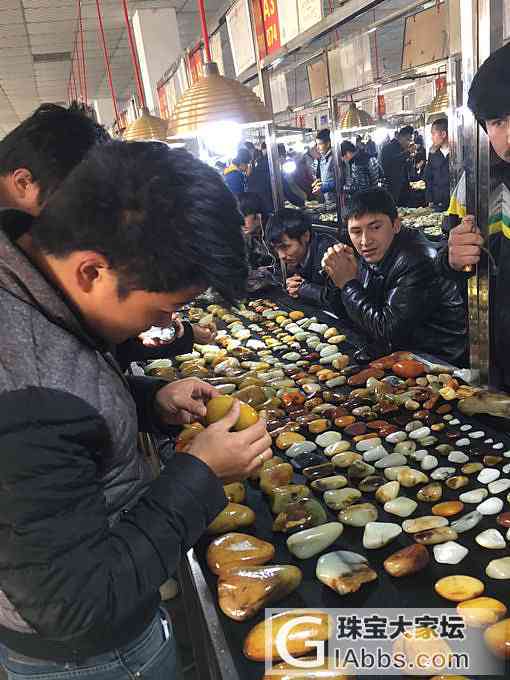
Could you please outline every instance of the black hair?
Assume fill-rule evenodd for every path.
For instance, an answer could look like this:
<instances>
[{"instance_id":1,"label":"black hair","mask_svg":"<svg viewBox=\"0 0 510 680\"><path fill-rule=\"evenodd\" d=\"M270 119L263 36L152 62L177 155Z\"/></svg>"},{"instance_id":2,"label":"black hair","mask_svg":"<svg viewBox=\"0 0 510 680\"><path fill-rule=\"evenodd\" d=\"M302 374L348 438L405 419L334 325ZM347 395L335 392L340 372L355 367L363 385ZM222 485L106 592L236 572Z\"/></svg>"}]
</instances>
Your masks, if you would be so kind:
<instances>
[{"instance_id":1,"label":"black hair","mask_svg":"<svg viewBox=\"0 0 510 680\"><path fill-rule=\"evenodd\" d=\"M357 149L353 143L347 140L341 143L341 156L344 157L347 152L356 153Z\"/></svg>"},{"instance_id":2,"label":"black hair","mask_svg":"<svg viewBox=\"0 0 510 680\"><path fill-rule=\"evenodd\" d=\"M445 117L441 118L439 118L433 121L432 126L432 128L436 128L437 130L441 132L448 133L448 119Z\"/></svg>"},{"instance_id":3,"label":"black hair","mask_svg":"<svg viewBox=\"0 0 510 680\"><path fill-rule=\"evenodd\" d=\"M397 133L397 138L406 137L412 138L414 134L414 129L412 126L408 125L401 128Z\"/></svg>"},{"instance_id":4,"label":"black hair","mask_svg":"<svg viewBox=\"0 0 510 680\"><path fill-rule=\"evenodd\" d=\"M485 128L485 121L499 118L510 115L510 42L496 51L484 62L474 77L469 91L468 106L480 124Z\"/></svg>"},{"instance_id":5,"label":"black hair","mask_svg":"<svg viewBox=\"0 0 510 680\"><path fill-rule=\"evenodd\" d=\"M346 217L347 223L351 219L358 219L368 214L383 214L388 216L393 223L398 218L398 209L392 196L386 190L379 188L374 188L357 193L353 196L351 204Z\"/></svg>"},{"instance_id":6,"label":"black hair","mask_svg":"<svg viewBox=\"0 0 510 680\"><path fill-rule=\"evenodd\" d=\"M317 132L316 139L320 141L325 143L329 143L331 142L331 138L330 131L327 127Z\"/></svg>"},{"instance_id":7,"label":"black hair","mask_svg":"<svg viewBox=\"0 0 510 680\"><path fill-rule=\"evenodd\" d=\"M246 141L245 143L244 141L244 147L253 153L256 149L255 145L254 143L250 141Z\"/></svg>"},{"instance_id":8,"label":"black hair","mask_svg":"<svg viewBox=\"0 0 510 680\"><path fill-rule=\"evenodd\" d=\"M119 278L119 297L125 297L129 291L170 292L194 286L213 287L230 302L242 295L248 271L241 227L243 220L234 197L217 172L182 149L171 149L161 142L113 142L95 147L84 161L78 165L53 195L32 227L33 243L43 252L60 258L78 250L90 250L103 254Z\"/></svg>"},{"instance_id":9,"label":"black hair","mask_svg":"<svg viewBox=\"0 0 510 680\"><path fill-rule=\"evenodd\" d=\"M0 176L6 176L21 168L29 170L33 179L39 186L39 203L43 202L97 143L105 143L111 139L105 129L88 116L76 105L72 105L68 108L46 102L6 136L0 143Z\"/></svg>"},{"instance_id":10,"label":"black hair","mask_svg":"<svg viewBox=\"0 0 510 680\"><path fill-rule=\"evenodd\" d=\"M285 144L281 143L278 143L277 147L278 153L280 158L286 158L287 154L287 150Z\"/></svg>"},{"instance_id":11,"label":"black hair","mask_svg":"<svg viewBox=\"0 0 510 680\"><path fill-rule=\"evenodd\" d=\"M240 211L243 216L246 217L250 215L254 215L261 214L262 212L261 200L258 194L251 192L246 192L238 195L238 202Z\"/></svg>"},{"instance_id":12,"label":"black hair","mask_svg":"<svg viewBox=\"0 0 510 680\"><path fill-rule=\"evenodd\" d=\"M239 147L236 158L233 159L233 163L238 166L241 165L248 165L252 159L252 155L250 151L244 147Z\"/></svg>"},{"instance_id":13,"label":"black hair","mask_svg":"<svg viewBox=\"0 0 510 680\"><path fill-rule=\"evenodd\" d=\"M306 214L302 211L288 208L285 208L278 211L269 218L266 228L266 240L273 246L280 244L285 234L292 239L298 240L309 231L311 231L311 225Z\"/></svg>"}]
</instances>

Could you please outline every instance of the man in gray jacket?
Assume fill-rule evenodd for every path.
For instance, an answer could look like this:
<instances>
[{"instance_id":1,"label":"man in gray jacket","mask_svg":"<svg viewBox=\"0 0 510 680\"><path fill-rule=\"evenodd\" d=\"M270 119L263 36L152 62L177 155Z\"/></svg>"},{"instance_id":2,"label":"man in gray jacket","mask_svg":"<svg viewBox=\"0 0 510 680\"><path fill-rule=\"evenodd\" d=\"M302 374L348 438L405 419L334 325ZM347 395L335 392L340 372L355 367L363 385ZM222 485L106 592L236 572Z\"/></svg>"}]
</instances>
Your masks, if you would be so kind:
<instances>
[{"instance_id":1,"label":"man in gray jacket","mask_svg":"<svg viewBox=\"0 0 510 680\"><path fill-rule=\"evenodd\" d=\"M241 292L246 275L243 242L236 202L217 174L185 152L169 150L163 143L113 143L96 148L68 177L54 193L21 242L15 230L0 232L0 307L2 311L0 373L0 516L0 654L10 677L23 678L56 674L63 680L85 672L91 677L114 679L143 676L147 680L176 677L175 643L167 617L159 610L159 587L174 571L183 553L194 544L226 503L222 483L245 477L271 456L270 439L262 422L240 433L229 432L240 412L237 404L225 418L195 437L187 452L173 457L156 481L137 446L137 430L152 431L188 422L205 414L205 403L217 391L196 379L171 383L124 377L109 349L153 325L164 325L173 312L209 285L232 297Z\"/></svg>"}]
</instances>

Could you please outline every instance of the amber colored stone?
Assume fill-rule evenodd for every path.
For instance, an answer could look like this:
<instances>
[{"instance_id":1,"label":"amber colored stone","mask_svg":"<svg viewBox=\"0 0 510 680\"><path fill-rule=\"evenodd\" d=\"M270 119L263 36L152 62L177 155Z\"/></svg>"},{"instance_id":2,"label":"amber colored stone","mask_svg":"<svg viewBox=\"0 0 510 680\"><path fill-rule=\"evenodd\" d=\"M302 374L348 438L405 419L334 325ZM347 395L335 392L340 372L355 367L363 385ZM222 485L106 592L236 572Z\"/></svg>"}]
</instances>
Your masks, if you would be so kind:
<instances>
[{"instance_id":1,"label":"amber colored stone","mask_svg":"<svg viewBox=\"0 0 510 680\"><path fill-rule=\"evenodd\" d=\"M276 441L276 446L280 449L285 450L295 443L304 442L306 438L294 431L286 430L278 434ZM299 429L296 423L291 423L294 425Z\"/></svg>"},{"instance_id":2,"label":"amber colored stone","mask_svg":"<svg viewBox=\"0 0 510 680\"><path fill-rule=\"evenodd\" d=\"M497 523L502 526L505 527L510 527L510 512L506 512L501 514L497 517Z\"/></svg>"},{"instance_id":3,"label":"amber colored stone","mask_svg":"<svg viewBox=\"0 0 510 680\"><path fill-rule=\"evenodd\" d=\"M414 360L410 359L397 362L392 367L392 372L399 377L406 378L415 378L425 373L425 366L421 362Z\"/></svg>"},{"instance_id":4,"label":"amber colored stone","mask_svg":"<svg viewBox=\"0 0 510 680\"><path fill-rule=\"evenodd\" d=\"M356 374L350 377L347 382L349 385L354 386L362 385L366 384L367 380L372 377L378 379L384 377L384 370L379 369L375 368L369 368L363 370Z\"/></svg>"},{"instance_id":5,"label":"amber colored stone","mask_svg":"<svg viewBox=\"0 0 510 680\"><path fill-rule=\"evenodd\" d=\"M387 421L383 420L374 420L367 423L367 427L371 430L379 431L380 429L388 426L389 424Z\"/></svg>"},{"instance_id":6,"label":"amber colored stone","mask_svg":"<svg viewBox=\"0 0 510 680\"><path fill-rule=\"evenodd\" d=\"M312 375L314 375L318 373L322 370L323 370L324 366L319 364L314 364L308 368L308 373Z\"/></svg>"},{"instance_id":7,"label":"amber colored stone","mask_svg":"<svg viewBox=\"0 0 510 680\"><path fill-rule=\"evenodd\" d=\"M465 476L454 476L446 480L446 486L453 490L462 488L468 485L470 482L469 478Z\"/></svg>"},{"instance_id":8,"label":"amber colored stone","mask_svg":"<svg viewBox=\"0 0 510 680\"><path fill-rule=\"evenodd\" d=\"M374 433L372 432L367 434L357 435L353 437L353 442L359 443L359 442L371 439L374 439Z\"/></svg>"},{"instance_id":9,"label":"amber colored stone","mask_svg":"<svg viewBox=\"0 0 510 680\"><path fill-rule=\"evenodd\" d=\"M430 557L427 549L424 545L414 544L396 552L387 558L384 562L384 568L389 574L395 577L401 577L416 573L425 568L430 563Z\"/></svg>"},{"instance_id":10,"label":"amber colored stone","mask_svg":"<svg viewBox=\"0 0 510 680\"><path fill-rule=\"evenodd\" d=\"M382 438L384 438L393 433L397 432L400 428L394 425L390 424L380 429L378 435Z\"/></svg>"},{"instance_id":11,"label":"amber colored stone","mask_svg":"<svg viewBox=\"0 0 510 680\"><path fill-rule=\"evenodd\" d=\"M286 510L279 514L273 522L273 531L278 532L291 533L323 524L327 522L327 516L323 506L316 499L310 498L302 498L287 507Z\"/></svg>"},{"instance_id":12,"label":"amber colored stone","mask_svg":"<svg viewBox=\"0 0 510 680\"><path fill-rule=\"evenodd\" d=\"M463 617L466 625L473 627L483 627L494 624L505 617L507 612L507 606L500 601L490 597L481 597L462 602L457 607L458 614Z\"/></svg>"},{"instance_id":13,"label":"amber colored stone","mask_svg":"<svg viewBox=\"0 0 510 680\"><path fill-rule=\"evenodd\" d=\"M308 427L309 432L314 434L318 434L323 432L327 430L330 426L329 420L325 419L317 419L309 422Z\"/></svg>"},{"instance_id":14,"label":"amber colored stone","mask_svg":"<svg viewBox=\"0 0 510 680\"><path fill-rule=\"evenodd\" d=\"M445 415L451 412L453 408L451 404L444 404L442 405L436 409L436 413L440 415Z\"/></svg>"},{"instance_id":15,"label":"amber colored stone","mask_svg":"<svg viewBox=\"0 0 510 680\"><path fill-rule=\"evenodd\" d=\"M313 413L307 413L298 416L295 418L295 422L301 427L307 427L309 423L313 422L317 420L317 414Z\"/></svg>"},{"instance_id":16,"label":"amber colored stone","mask_svg":"<svg viewBox=\"0 0 510 680\"><path fill-rule=\"evenodd\" d=\"M301 393L297 392L287 392L282 395L281 399L284 405L287 406L298 404L304 404L305 398Z\"/></svg>"},{"instance_id":17,"label":"amber colored stone","mask_svg":"<svg viewBox=\"0 0 510 680\"><path fill-rule=\"evenodd\" d=\"M483 465L480 463L468 463L461 468L461 472L465 475L469 475L474 474L479 472L483 469Z\"/></svg>"},{"instance_id":18,"label":"amber colored stone","mask_svg":"<svg viewBox=\"0 0 510 680\"><path fill-rule=\"evenodd\" d=\"M438 594L444 598L451 601L460 602L478 597L483 594L485 586L482 581L473 577L464 575L454 575L442 578L434 584L435 589Z\"/></svg>"},{"instance_id":19,"label":"amber colored stone","mask_svg":"<svg viewBox=\"0 0 510 680\"><path fill-rule=\"evenodd\" d=\"M244 565L262 565L272 560L276 551L272 544L247 534L231 532L217 538L212 541L208 547L206 557L209 568L214 574L219 574L224 570L237 566Z\"/></svg>"},{"instance_id":20,"label":"amber colored stone","mask_svg":"<svg viewBox=\"0 0 510 680\"><path fill-rule=\"evenodd\" d=\"M255 513L249 507L235 503L229 503L226 507L213 521L208 528L208 534L214 534L230 532L240 528L252 525L255 520Z\"/></svg>"},{"instance_id":21,"label":"amber colored stone","mask_svg":"<svg viewBox=\"0 0 510 680\"><path fill-rule=\"evenodd\" d=\"M459 501L447 501L435 505L431 508L432 514L439 516L446 517L450 517L459 514L464 508L464 504Z\"/></svg>"},{"instance_id":22,"label":"amber colored stone","mask_svg":"<svg viewBox=\"0 0 510 680\"><path fill-rule=\"evenodd\" d=\"M287 596L300 585L302 578L302 572L298 567L290 565L266 565L264 566L245 566L235 567L223 572L218 581L218 599L219 605L224 614L235 621L245 621L254 616L263 608Z\"/></svg>"},{"instance_id":23,"label":"amber colored stone","mask_svg":"<svg viewBox=\"0 0 510 680\"><path fill-rule=\"evenodd\" d=\"M281 629L295 619L303 618L303 613L300 609L295 611L287 611L266 619L257 624L248 634L245 640L243 648L244 656L253 661L280 660L276 643L276 639ZM291 626L287 635L284 639L285 647L290 655L297 657L309 654L312 647L305 643L309 642L326 641L332 631L332 623L331 618L326 612L306 610L306 616L311 618L318 619L319 623L308 623L301 622Z\"/></svg>"},{"instance_id":24,"label":"amber colored stone","mask_svg":"<svg viewBox=\"0 0 510 680\"><path fill-rule=\"evenodd\" d=\"M503 461L503 457L499 456L491 455L485 455L483 459L483 464L487 466L495 466L499 464Z\"/></svg>"},{"instance_id":25,"label":"amber colored stone","mask_svg":"<svg viewBox=\"0 0 510 680\"><path fill-rule=\"evenodd\" d=\"M303 312L299 310L294 310L296 311L291 311L289 314L289 318L294 321L296 321L304 318L304 312Z\"/></svg>"},{"instance_id":26,"label":"amber colored stone","mask_svg":"<svg viewBox=\"0 0 510 680\"><path fill-rule=\"evenodd\" d=\"M235 482L224 486L224 492L226 497L229 502L237 503L241 503L245 500L246 494L246 490L244 484L240 482Z\"/></svg>"},{"instance_id":27,"label":"amber colored stone","mask_svg":"<svg viewBox=\"0 0 510 680\"><path fill-rule=\"evenodd\" d=\"M357 437L365 434L368 432L368 428L366 424L362 422L357 422L359 423L354 423L345 428L344 433L349 436L353 437Z\"/></svg>"},{"instance_id":28,"label":"amber colored stone","mask_svg":"<svg viewBox=\"0 0 510 680\"><path fill-rule=\"evenodd\" d=\"M400 352L395 352L389 355L379 358L373 361L368 364L372 367L380 368L383 370L391 370L395 363L399 362L403 360L408 360L412 359L411 353L402 351Z\"/></svg>"},{"instance_id":29,"label":"amber colored stone","mask_svg":"<svg viewBox=\"0 0 510 680\"><path fill-rule=\"evenodd\" d=\"M293 467L288 463L283 463L267 469L263 469L260 474L260 487L262 491L269 496L274 488L288 485L291 481L294 473Z\"/></svg>"},{"instance_id":30,"label":"amber colored stone","mask_svg":"<svg viewBox=\"0 0 510 680\"><path fill-rule=\"evenodd\" d=\"M493 625L486 629L484 636L485 643L494 655L503 659L510 659L510 618L506 618Z\"/></svg>"},{"instance_id":31,"label":"amber colored stone","mask_svg":"<svg viewBox=\"0 0 510 680\"><path fill-rule=\"evenodd\" d=\"M350 415L343 415L341 416L336 418L334 422L335 422L335 426L339 428L340 429L342 429L351 425L355 423L356 419L356 418Z\"/></svg>"},{"instance_id":32,"label":"amber colored stone","mask_svg":"<svg viewBox=\"0 0 510 680\"><path fill-rule=\"evenodd\" d=\"M446 425L445 423L436 423L431 425L431 430L434 432L439 432L445 429Z\"/></svg>"}]
</instances>

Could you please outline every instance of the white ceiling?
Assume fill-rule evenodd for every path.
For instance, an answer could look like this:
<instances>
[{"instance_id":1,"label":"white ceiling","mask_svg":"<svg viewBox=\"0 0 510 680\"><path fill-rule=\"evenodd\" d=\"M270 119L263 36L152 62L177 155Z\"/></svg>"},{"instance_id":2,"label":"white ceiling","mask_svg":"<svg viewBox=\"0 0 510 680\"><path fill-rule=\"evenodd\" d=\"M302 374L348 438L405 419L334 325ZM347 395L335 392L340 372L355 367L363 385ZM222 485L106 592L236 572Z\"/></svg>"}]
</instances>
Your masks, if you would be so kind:
<instances>
[{"instance_id":1,"label":"white ceiling","mask_svg":"<svg viewBox=\"0 0 510 680\"><path fill-rule=\"evenodd\" d=\"M0 0L0 138L27 116L42 102L66 102L71 61L66 53L72 53L77 22L77 0ZM125 100L134 89L132 69L121 0L101 0L106 39L111 58L112 76L119 101ZM95 0L82 0L82 11L88 96L89 100L110 96L106 81L102 48L98 38L98 26ZM198 39L200 27L196 0L132 0L128 3L131 17L137 9L171 7L177 9L181 46L188 46ZM206 0L207 17L211 24L225 4L225 0ZM51 54L55 60L49 60Z\"/></svg>"}]
</instances>

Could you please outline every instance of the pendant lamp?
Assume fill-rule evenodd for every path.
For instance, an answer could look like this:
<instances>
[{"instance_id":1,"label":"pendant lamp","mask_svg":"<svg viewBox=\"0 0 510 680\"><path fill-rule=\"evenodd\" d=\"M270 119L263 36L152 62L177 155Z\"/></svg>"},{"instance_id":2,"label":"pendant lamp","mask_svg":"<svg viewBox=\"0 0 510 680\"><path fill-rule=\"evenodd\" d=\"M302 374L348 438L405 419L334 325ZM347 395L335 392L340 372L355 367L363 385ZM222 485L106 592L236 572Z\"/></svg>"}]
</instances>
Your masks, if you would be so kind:
<instances>
[{"instance_id":1,"label":"pendant lamp","mask_svg":"<svg viewBox=\"0 0 510 680\"><path fill-rule=\"evenodd\" d=\"M132 63L134 71L138 96L138 100L141 111L140 116L126 127L122 138L127 141L142 141L155 140L166 141L168 128L168 122L150 113L147 107L143 87L131 25L128 12L127 0L122 0L124 15L127 31Z\"/></svg>"},{"instance_id":2,"label":"pendant lamp","mask_svg":"<svg viewBox=\"0 0 510 680\"><path fill-rule=\"evenodd\" d=\"M169 137L179 136L184 137L195 136L205 128L222 123L234 123L240 125L258 124L272 121L272 115L258 97L249 89L236 80L230 79L220 75L217 64L211 60L209 41L205 13L204 0L198 0L203 40L207 62L204 66L204 76L183 94L177 103L168 126Z\"/></svg>"},{"instance_id":3,"label":"pendant lamp","mask_svg":"<svg viewBox=\"0 0 510 680\"><path fill-rule=\"evenodd\" d=\"M342 117L340 123L340 129L344 131L351 130L355 130L374 126L375 124L373 119L368 113L361 109L358 109L354 101L350 103L349 107Z\"/></svg>"},{"instance_id":4,"label":"pendant lamp","mask_svg":"<svg viewBox=\"0 0 510 680\"><path fill-rule=\"evenodd\" d=\"M447 84L446 78L442 77L438 77L436 80L436 94L432 102L428 108L427 111L428 116L437 115L437 114L446 113L449 107L449 102Z\"/></svg>"}]
</instances>

